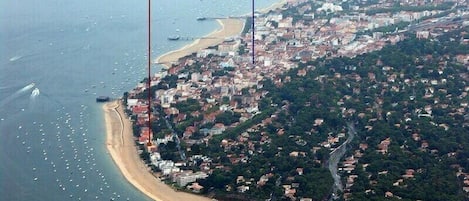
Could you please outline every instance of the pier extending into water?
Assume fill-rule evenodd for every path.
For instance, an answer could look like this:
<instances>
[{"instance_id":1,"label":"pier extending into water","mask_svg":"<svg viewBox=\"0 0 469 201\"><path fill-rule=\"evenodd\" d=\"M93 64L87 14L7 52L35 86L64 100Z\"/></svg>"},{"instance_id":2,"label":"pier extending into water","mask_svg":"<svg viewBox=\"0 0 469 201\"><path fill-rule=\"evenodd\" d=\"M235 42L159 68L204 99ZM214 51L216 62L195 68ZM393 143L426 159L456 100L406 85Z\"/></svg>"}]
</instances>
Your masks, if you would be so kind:
<instances>
[{"instance_id":1,"label":"pier extending into water","mask_svg":"<svg viewBox=\"0 0 469 201\"><path fill-rule=\"evenodd\" d=\"M176 39L170 39L168 40L176 41L180 40L184 41L188 41L200 39L217 39L217 37L198 37L184 36L180 36Z\"/></svg>"},{"instance_id":2,"label":"pier extending into water","mask_svg":"<svg viewBox=\"0 0 469 201\"><path fill-rule=\"evenodd\" d=\"M176 35L170 35L172 36L168 36L168 40L173 41L180 41L178 40L185 41L190 41L200 39L219 39L216 37L207 37L209 36L201 37L184 36ZM198 21L214 20L223 19L245 19L249 16L230 16L226 17L199 17L195 19Z\"/></svg>"},{"instance_id":3,"label":"pier extending into water","mask_svg":"<svg viewBox=\"0 0 469 201\"><path fill-rule=\"evenodd\" d=\"M224 19L245 19L250 16L229 16L227 17L201 17L197 18L197 21L211 20Z\"/></svg>"}]
</instances>

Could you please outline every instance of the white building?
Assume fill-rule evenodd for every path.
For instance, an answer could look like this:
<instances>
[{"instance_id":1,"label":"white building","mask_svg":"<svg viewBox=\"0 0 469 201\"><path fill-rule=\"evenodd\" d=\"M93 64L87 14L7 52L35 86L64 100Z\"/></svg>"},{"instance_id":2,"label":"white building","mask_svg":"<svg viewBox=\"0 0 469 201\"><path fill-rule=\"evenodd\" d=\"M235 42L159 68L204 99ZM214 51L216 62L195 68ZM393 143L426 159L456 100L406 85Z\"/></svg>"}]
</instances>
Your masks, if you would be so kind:
<instances>
[{"instance_id":1,"label":"white building","mask_svg":"<svg viewBox=\"0 0 469 201\"><path fill-rule=\"evenodd\" d=\"M203 172L195 172L197 173L189 172L183 172L183 173L176 175L175 176L173 179L179 186L185 186L190 183L194 182L198 179L204 179L208 177L209 175Z\"/></svg>"}]
</instances>

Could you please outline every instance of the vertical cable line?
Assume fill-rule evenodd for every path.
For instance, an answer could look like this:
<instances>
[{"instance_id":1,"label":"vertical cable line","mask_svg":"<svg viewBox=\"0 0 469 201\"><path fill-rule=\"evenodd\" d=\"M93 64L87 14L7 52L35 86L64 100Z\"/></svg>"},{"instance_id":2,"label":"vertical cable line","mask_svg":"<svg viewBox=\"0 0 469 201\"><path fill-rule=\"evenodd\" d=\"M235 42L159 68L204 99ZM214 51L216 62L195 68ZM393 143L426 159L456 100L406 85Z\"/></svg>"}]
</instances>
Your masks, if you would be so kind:
<instances>
[{"instance_id":1,"label":"vertical cable line","mask_svg":"<svg viewBox=\"0 0 469 201\"><path fill-rule=\"evenodd\" d=\"M151 138L151 92L151 0L148 0L148 57L147 55L148 61L148 113L148 126L149 130L148 139L147 145L150 146L152 145Z\"/></svg>"},{"instance_id":2,"label":"vertical cable line","mask_svg":"<svg viewBox=\"0 0 469 201\"><path fill-rule=\"evenodd\" d=\"M254 13L254 0L252 0L252 63L254 68L255 61L254 58L255 60L254 45L254 35L255 31L254 29L255 21L254 23L255 18Z\"/></svg>"}]
</instances>

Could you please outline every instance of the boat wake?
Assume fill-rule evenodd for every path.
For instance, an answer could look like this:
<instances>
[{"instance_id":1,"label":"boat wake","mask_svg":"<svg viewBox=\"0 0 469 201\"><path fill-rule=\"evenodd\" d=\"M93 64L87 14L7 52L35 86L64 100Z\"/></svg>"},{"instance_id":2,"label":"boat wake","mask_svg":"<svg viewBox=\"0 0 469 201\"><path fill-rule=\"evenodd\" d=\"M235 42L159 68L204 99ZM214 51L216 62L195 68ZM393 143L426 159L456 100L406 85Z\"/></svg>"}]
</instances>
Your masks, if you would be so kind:
<instances>
[{"instance_id":1,"label":"boat wake","mask_svg":"<svg viewBox=\"0 0 469 201\"><path fill-rule=\"evenodd\" d=\"M0 108L1 108L6 104L12 101L17 98L21 95L30 90L35 86L35 83L31 83L27 85L13 93L12 95L8 96L4 99L0 101Z\"/></svg>"},{"instance_id":2,"label":"boat wake","mask_svg":"<svg viewBox=\"0 0 469 201\"><path fill-rule=\"evenodd\" d=\"M22 58L24 56L18 55L16 56L15 56L9 59L10 62L13 62Z\"/></svg>"},{"instance_id":3,"label":"boat wake","mask_svg":"<svg viewBox=\"0 0 469 201\"><path fill-rule=\"evenodd\" d=\"M19 94L21 92L24 92L31 89L35 86L35 85L34 81L33 83L29 84L22 88L23 89L18 90Z\"/></svg>"}]
</instances>

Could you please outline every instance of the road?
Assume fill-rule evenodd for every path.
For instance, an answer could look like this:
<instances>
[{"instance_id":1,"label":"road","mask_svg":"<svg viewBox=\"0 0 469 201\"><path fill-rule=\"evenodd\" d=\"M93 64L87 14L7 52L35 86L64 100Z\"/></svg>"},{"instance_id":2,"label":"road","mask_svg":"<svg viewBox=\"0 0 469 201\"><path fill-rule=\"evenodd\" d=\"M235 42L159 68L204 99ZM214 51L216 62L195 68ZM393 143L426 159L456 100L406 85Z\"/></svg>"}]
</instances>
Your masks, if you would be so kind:
<instances>
[{"instance_id":1,"label":"road","mask_svg":"<svg viewBox=\"0 0 469 201\"><path fill-rule=\"evenodd\" d=\"M175 139L176 146L180 155L182 161L185 161L186 159L185 152L181 150L180 144L180 140L179 137L175 131L170 123L169 124L168 118L164 118L167 126L171 131L173 136L174 141Z\"/></svg>"},{"instance_id":2,"label":"road","mask_svg":"<svg viewBox=\"0 0 469 201\"><path fill-rule=\"evenodd\" d=\"M469 14L467 13L463 13L465 14L450 16L452 17L447 16L438 18L432 20L428 20L415 24L413 24L409 25L406 31L411 31L413 32L426 30L433 27L442 26L450 24L462 24L464 21L469 19Z\"/></svg>"},{"instance_id":3,"label":"road","mask_svg":"<svg viewBox=\"0 0 469 201\"><path fill-rule=\"evenodd\" d=\"M347 122L348 132L348 137L345 142L335 149L330 153L330 157L328 161L328 167L334 180L334 183L332 187L332 195L330 196L330 200L335 200L339 198L338 195L338 191L343 191L343 187L340 176L338 173L338 164L343 156L346 152L347 150L347 146L353 139L356 133L355 129L354 124L349 122L348 124Z\"/></svg>"}]
</instances>

